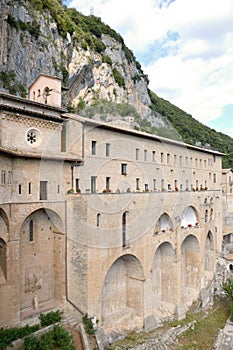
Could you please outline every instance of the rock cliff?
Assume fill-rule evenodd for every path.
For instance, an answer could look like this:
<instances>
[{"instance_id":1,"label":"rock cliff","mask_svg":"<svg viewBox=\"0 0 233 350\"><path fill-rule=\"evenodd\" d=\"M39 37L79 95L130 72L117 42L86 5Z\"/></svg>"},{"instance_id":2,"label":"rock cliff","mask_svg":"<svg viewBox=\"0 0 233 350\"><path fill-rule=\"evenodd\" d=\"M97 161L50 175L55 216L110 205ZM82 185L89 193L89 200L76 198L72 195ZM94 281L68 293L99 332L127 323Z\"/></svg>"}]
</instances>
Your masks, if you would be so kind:
<instances>
[{"instance_id":1,"label":"rock cliff","mask_svg":"<svg viewBox=\"0 0 233 350\"><path fill-rule=\"evenodd\" d=\"M54 19L49 8L44 5L45 1L41 0L27 1L21 0L17 1L1 0L0 7L1 18L0 23L0 89L17 95L26 96L28 87L40 73L57 76L63 79L63 84L66 88L63 93L63 104L75 107L82 103L90 105L97 100L105 100L117 103L126 103L132 105L142 118L149 119L152 125L158 126L165 125L164 119L150 109L151 101L148 91L148 77L144 75L140 65L134 58L130 50L125 46L122 38L116 32L116 38L120 37L119 41L110 35L103 33L96 33L97 37L91 33L85 33L85 42L77 39L81 32L75 23L73 29L65 33L61 31L61 24ZM95 49L89 45L91 41L101 45ZM78 22L73 9L70 14L74 17L73 23ZM83 16L77 12L82 18L95 16ZM37 6L41 3L42 11ZM68 11L63 6L61 11ZM132 55L129 60L128 52Z\"/></svg>"}]
</instances>

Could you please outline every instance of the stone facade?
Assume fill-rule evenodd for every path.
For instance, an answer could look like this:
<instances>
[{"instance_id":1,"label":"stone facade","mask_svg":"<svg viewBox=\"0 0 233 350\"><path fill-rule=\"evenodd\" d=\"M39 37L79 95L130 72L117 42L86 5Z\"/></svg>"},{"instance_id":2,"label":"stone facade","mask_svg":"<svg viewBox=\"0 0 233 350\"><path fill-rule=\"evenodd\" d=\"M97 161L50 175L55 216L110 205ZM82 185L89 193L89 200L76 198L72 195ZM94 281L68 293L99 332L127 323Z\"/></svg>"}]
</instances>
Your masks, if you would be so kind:
<instances>
[{"instance_id":1,"label":"stone facade","mask_svg":"<svg viewBox=\"0 0 233 350\"><path fill-rule=\"evenodd\" d=\"M193 302L200 298L205 306L207 292L211 289L216 270L216 259L220 256L225 227L223 217L228 215L222 191L221 153L204 149L118 126L91 120L67 113L58 107L1 94L0 127L1 176L0 193L0 326L19 324L28 317L57 306L67 310L71 308L98 320L98 326L106 331L131 329L138 327L150 330L163 320L183 317ZM228 235L232 228L229 224Z\"/></svg>"}]
</instances>

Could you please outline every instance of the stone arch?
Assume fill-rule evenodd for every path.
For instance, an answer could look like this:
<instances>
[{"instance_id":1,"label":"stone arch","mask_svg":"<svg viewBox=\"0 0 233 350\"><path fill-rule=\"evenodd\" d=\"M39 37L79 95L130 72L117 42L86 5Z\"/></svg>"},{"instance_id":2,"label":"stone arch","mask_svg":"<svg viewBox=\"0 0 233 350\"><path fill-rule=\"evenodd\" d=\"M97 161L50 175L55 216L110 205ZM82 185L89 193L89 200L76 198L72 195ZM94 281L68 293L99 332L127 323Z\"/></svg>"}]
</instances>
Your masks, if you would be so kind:
<instances>
[{"instance_id":1,"label":"stone arch","mask_svg":"<svg viewBox=\"0 0 233 350\"><path fill-rule=\"evenodd\" d=\"M167 213L163 213L159 218L156 224L156 230L162 232L168 231L172 230L173 227L171 218L170 217Z\"/></svg>"},{"instance_id":2,"label":"stone arch","mask_svg":"<svg viewBox=\"0 0 233 350\"><path fill-rule=\"evenodd\" d=\"M0 210L0 281L2 282L6 281L7 277L7 242L9 238L9 221L7 216L5 212L1 207Z\"/></svg>"},{"instance_id":3,"label":"stone arch","mask_svg":"<svg viewBox=\"0 0 233 350\"><path fill-rule=\"evenodd\" d=\"M182 227L195 226L198 221L198 215L197 211L194 207L190 206L188 207L186 207L181 216L181 225Z\"/></svg>"},{"instance_id":4,"label":"stone arch","mask_svg":"<svg viewBox=\"0 0 233 350\"><path fill-rule=\"evenodd\" d=\"M157 316L160 314L159 318L165 318L174 314L177 301L177 272L176 255L174 250L172 246L169 242L164 242L158 247L154 256L152 268L152 287L153 309Z\"/></svg>"},{"instance_id":5,"label":"stone arch","mask_svg":"<svg viewBox=\"0 0 233 350\"><path fill-rule=\"evenodd\" d=\"M65 243L63 231L63 222L59 215L55 212L49 209L40 208L36 210L28 215L21 226L20 233L20 242L19 246L20 250L20 305L21 313L25 311L33 313L33 305L35 298L38 300L39 305L43 306L47 305L48 309L61 301L64 294L65 270L64 266L65 262Z\"/></svg>"},{"instance_id":6,"label":"stone arch","mask_svg":"<svg viewBox=\"0 0 233 350\"><path fill-rule=\"evenodd\" d=\"M6 279L7 277L7 246L5 241L4 240L0 238L0 281L2 278Z\"/></svg>"},{"instance_id":7,"label":"stone arch","mask_svg":"<svg viewBox=\"0 0 233 350\"><path fill-rule=\"evenodd\" d=\"M181 300L189 307L192 303L197 297L199 292L200 282L200 247L199 243L197 239L194 235L190 235L185 238L182 244L181 249L181 277L182 275L181 282Z\"/></svg>"},{"instance_id":8,"label":"stone arch","mask_svg":"<svg viewBox=\"0 0 233 350\"><path fill-rule=\"evenodd\" d=\"M143 318L143 289L144 275L142 266L139 260L135 256L128 254L120 257L112 264L107 273L102 290L102 320L104 327L113 328L116 326L123 329L130 328L130 325L142 326Z\"/></svg>"},{"instance_id":9,"label":"stone arch","mask_svg":"<svg viewBox=\"0 0 233 350\"><path fill-rule=\"evenodd\" d=\"M211 231L209 231L206 236L205 249L204 255L205 261L204 267L205 271L205 278L207 281L212 280L214 274L215 266L215 261L214 246L213 235Z\"/></svg>"},{"instance_id":10,"label":"stone arch","mask_svg":"<svg viewBox=\"0 0 233 350\"><path fill-rule=\"evenodd\" d=\"M1 207L0 209L0 238L5 239L3 240L8 240L9 228L9 221L7 215L3 209Z\"/></svg>"}]
</instances>

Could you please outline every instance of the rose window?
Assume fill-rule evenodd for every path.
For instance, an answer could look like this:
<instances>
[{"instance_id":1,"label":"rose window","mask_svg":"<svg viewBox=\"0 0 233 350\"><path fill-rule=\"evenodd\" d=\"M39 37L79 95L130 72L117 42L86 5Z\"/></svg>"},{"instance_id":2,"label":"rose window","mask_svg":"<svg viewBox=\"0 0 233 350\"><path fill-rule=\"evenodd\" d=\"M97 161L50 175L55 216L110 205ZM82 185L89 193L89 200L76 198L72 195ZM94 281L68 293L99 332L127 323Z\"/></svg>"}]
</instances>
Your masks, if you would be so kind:
<instances>
[{"instance_id":1,"label":"rose window","mask_svg":"<svg viewBox=\"0 0 233 350\"><path fill-rule=\"evenodd\" d=\"M32 131L30 132L28 132L27 137L27 139L28 143L32 144L36 142L37 136L36 138L37 135Z\"/></svg>"},{"instance_id":2,"label":"rose window","mask_svg":"<svg viewBox=\"0 0 233 350\"><path fill-rule=\"evenodd\" d=\"M26 133L25 138L27 143L30 147L35 148L39 147L41 144L41 135L38 129L36 129L32 128L34 129L29 129Z\"/></svg>"}]
</instances>

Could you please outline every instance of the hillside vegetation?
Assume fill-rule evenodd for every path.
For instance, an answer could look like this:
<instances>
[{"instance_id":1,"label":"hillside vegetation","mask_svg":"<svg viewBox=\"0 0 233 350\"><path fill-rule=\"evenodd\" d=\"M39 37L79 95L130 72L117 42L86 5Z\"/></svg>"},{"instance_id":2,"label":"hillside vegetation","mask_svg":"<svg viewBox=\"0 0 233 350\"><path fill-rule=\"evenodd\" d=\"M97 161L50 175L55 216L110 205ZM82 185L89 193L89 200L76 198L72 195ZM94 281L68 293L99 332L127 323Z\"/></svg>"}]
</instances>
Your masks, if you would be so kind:
<instances>
[{"instance_id":1,"label":"hillside vegetation","mask_svg":"<svg viewBox=\"0 0 233 350\"><path fill-rule=\"evenodd\" d=\"M203 147L206 145L210 145L210 148L226 154L226 155L223 159L223 168L233 167L233 138L206 126L193 118L193 117L164 99L157 96L154 92L150 91L150 95L152 103L151 108L167 118L170 122L175 128L182 138L184 142L195 145L196 142L200 142Z\"/></svg>"}]
</instances>

